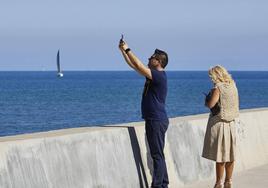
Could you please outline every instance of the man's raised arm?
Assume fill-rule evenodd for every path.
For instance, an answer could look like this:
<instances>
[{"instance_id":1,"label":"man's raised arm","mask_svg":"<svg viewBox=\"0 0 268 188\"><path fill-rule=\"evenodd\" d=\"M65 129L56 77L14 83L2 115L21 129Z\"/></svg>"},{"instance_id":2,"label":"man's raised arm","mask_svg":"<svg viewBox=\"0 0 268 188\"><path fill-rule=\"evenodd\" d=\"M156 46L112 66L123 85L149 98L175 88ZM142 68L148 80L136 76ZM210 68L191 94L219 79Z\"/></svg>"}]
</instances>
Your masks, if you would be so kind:
<instances>
[{"instance_id":1,"label":"man's raised arm","mask_svg":"<svg viewBox=\"0 0 268 188\"><path fill-rule=\"evenodd\" d=\"M142 63L134 54L128 47L127 43L123 41L120 41L119 47L122 52L123 55L126 61L130 67L131 67L142 75L150 79L152 79L152 77L151 70Z\"/></svg>"}]
</instances>

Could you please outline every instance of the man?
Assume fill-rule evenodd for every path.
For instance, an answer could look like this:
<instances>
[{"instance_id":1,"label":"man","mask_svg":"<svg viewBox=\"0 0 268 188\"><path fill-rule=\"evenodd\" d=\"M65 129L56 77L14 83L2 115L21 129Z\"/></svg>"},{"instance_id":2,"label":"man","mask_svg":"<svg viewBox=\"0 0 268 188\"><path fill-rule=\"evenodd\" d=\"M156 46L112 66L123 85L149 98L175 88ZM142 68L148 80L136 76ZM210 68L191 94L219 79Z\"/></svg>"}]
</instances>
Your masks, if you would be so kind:
<instances>
[{"instance_id":1,"label":"man","mask_svg":"<svg viewBox=\"0 0 268 188\"><path fill-rule=\"evenodd\" d=\"M169 183L164 153L165 136L169 123L169 122L165 108L165 103L167 92L167 77L164 69L168 63L168 57L167 53L161 50L156 49L153 55L149 59L148 67L145 66L134 54L130 49L125 41L120 40L119 47L126 62L131 67L146 78L142 99L141 107L142 111L142 117L145 121L146 135L148 142L150 150L151 155L153 160L153 164L154 170L152 184L151 183L152 188L167 188Z\"/></svg>"}]
</instances>

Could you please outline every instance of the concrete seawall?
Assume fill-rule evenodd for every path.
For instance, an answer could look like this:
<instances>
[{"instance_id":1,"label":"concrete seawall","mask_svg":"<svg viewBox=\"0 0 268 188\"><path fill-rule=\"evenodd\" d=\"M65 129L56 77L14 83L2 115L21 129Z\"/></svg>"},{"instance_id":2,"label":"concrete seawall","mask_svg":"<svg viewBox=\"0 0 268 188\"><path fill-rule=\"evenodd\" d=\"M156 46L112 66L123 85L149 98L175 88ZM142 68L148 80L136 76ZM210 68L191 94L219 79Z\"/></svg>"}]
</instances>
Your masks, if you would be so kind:
<instances>
[{"instance_id":1,"label":"concrete seawall","mask_svg":"<svg viewBox=\"0 0 268 188\"><path fill-rule=\"evenodd\" d=\"M94 127L80 128L5 137L0 137L0 188L6 188L116 188L130 188L147 187L151 181L152 163L146 142L143 122L138 122L104 127ZM201 155L208 114L189 116L170 119L170 125L167 134L165 152L170 181L170 188L176 188L210 178L214 176L214 163L201 157ZM240 120L236 122L239 134L237 138L237 160L235 170L236 172L262 165L268 164L268 108L263 109L243 110L240 115Z\"/></svg>"}]
</instances>

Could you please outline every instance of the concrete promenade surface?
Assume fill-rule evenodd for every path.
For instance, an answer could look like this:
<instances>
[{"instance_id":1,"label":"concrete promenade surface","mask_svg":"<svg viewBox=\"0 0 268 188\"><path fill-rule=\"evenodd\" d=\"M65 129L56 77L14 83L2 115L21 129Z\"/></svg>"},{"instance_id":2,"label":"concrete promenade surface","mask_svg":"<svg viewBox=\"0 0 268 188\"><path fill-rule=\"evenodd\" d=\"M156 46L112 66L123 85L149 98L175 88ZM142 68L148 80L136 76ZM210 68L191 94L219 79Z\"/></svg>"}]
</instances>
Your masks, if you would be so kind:
<instances>
[{"instance_id":1,"label":"concrete promenade surface","mask_svg":"<svg viewBox=\"0 0 268 188\"><path fill-rule=\"evenodd\" d=\"M268 186L268 164L266 165L254 168L235 174L233 178L233 188L267 188ZM185 188L212 188L214 184L215 180L213 179L202 182L196 183L192 185L188 186L183 187Z\"/></svg>"}]
</instances>

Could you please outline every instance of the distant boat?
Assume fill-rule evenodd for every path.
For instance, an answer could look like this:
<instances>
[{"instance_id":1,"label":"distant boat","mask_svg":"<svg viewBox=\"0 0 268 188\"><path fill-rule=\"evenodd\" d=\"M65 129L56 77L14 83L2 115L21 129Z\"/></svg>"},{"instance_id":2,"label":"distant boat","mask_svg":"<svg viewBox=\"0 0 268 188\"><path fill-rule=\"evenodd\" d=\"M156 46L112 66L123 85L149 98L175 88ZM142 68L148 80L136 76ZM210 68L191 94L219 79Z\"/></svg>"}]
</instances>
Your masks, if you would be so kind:
<instances>
[{"instance_id":1,"label":"distant boat","mask_svg":"<svg viewBox=\"0 0 268 188\"><path fill-rule=\"evenodd\" d=\"M59 77L63 77L63 74L61 70L60 63L60 52L58 49L57 56L57 76Z\"/></svg>"}]
</instances>

